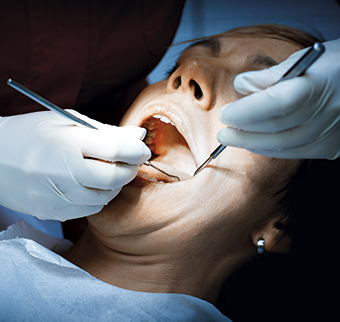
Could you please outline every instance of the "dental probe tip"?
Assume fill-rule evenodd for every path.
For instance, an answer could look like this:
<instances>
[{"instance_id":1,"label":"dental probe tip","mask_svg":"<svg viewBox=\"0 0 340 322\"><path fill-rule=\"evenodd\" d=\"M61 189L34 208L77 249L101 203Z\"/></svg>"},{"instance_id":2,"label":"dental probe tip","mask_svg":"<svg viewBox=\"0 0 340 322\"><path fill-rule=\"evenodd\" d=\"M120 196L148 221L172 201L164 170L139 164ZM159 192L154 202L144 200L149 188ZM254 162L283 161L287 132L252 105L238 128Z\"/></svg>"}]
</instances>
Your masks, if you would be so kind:
<instances>
[{"instance_id":1,"label":"dental probe tip","mask_svg":"<svg viewBox=\"0 0 340 322\"><path fill-rule=\"evenodd\" d=\"M227 146L220 144L210 155L208 159L200 166L198 167L193 176L197 175L200 172L214 159L224 150Z\"/></svg>"},{"instance_id":2,"label":"dental probe tip","mask_svg":"<svg viewBox=\"0 0 340 322\"><path fill-rule=\"evenodd\" d=\"M211 155L206 161L197 168L193 175L194 176L195 176L205 168L211 161L213 159Z\"/></svg>"},{"instance_id":3,"label":"dental probe tip","mask_svg":"<svg viewBox=\"0 0 340 322\"><path fill-rule=\"evenodd\" d=\"M143 163L144 165L149 166L150 166L160 172L166 175L167 176L175 178L179 181L180 181L180 178L177 176L169 174L163 170L152 164L151 165L151 161L147 161Z\"/></svg>"}]
</instances>

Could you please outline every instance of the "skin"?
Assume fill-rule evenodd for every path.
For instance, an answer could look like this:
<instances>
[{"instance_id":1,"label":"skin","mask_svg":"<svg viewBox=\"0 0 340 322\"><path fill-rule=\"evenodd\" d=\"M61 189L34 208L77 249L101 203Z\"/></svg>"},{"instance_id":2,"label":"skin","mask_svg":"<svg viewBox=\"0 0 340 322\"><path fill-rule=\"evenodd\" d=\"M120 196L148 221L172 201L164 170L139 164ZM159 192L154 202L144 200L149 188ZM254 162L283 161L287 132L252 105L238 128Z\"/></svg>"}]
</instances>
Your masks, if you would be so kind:
<instances>
[{"instance_id":1,"label":"skin","mask_svg":"<svg viewBox=\"0 0 340 322\"><path fill-rule=\"evenodd\" d=\"M81 238L65 257L91 274L108 283L124 288L138 291L189 294L215 303L223 282L238 266L256 256L256 243L259 238L265 238L265 251L286 252L290 241L274 224L281 218L282 213L276 206L280 196L272 196L283 186L283 182L295 172L301 161L272 159L253 154L245 150L229 147L202 172L192 178L193 172L218 145L216 134L224 125L218 120L218 112L220 107L241 97L233 88L233 78L241 72L269 67L259 64L249 64L249 53L265 53L280 63L294 52L301 49L299 45L281 40L256 37L219 37L220 52L215 52L207 46L196 46L185 51L178 60L179 66L170 77L145 89L135 101L123 120L122 125L133 125L142 126L149 117L156 114L164 115L174 123L177 131L171 125L157 124L155 129L156 137L147 141L159 156L152 162L166 171L180 176L182 180L168 183L152 182L142 173L131 183L123 188L122 192L98 214L88 217L89 226ZM148 166L141 165L141 171L160 180L168 179ZM197 98L198 86L201 90L204 96Z\"/></svg>"}]
</instances>

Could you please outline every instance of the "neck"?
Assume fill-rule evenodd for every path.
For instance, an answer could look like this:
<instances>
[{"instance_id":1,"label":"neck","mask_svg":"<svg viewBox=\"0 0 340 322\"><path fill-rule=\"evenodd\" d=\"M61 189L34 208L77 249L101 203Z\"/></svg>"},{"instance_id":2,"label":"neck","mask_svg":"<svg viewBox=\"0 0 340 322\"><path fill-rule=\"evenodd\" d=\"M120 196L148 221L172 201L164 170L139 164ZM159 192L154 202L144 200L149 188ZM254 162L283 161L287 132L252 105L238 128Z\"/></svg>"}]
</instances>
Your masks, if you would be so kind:
<instances>
[{"instance_id":1,"label":"neck","mask_svg":"<svg viewBox=\"0 0 340 322\"><path fill-rule=\"evenodd\" d=\"M111 247L111 243L106 242L106 239L101 240L97 238L90 229L87 229L78 242L65 254L65 258L97 278L107 283L118 287L135 291L158 293L174 293L191 295L215 303L218 297L221 285L234 266L230 262L235 261L231 259L218 262L212 255L198 258L197 254L187 254L183 255L179 254L170 254L170 252L157 253L131 252L119 246L122 241L126 245L126 240L120 241L117 236L114 244L118 247ZM141 244L137 238L136 245Z\"/></svg>"}]
</instances>

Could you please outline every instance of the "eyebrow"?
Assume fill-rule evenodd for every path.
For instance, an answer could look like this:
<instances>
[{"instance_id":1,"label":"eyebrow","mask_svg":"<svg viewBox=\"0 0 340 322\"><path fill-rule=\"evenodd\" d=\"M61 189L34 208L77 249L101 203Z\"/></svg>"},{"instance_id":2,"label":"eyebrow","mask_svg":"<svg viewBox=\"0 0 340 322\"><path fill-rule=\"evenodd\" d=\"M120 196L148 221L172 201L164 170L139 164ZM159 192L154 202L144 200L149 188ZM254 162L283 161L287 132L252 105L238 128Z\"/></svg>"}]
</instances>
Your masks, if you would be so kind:
<instances>
[{"instance_id":1,"label":"eyebrow","mask_svg":"<svg viewBox=\"0 0 340 322\"><path fill-rule=\"evenodd\" d=\"M250 53L252 54L248 55L247 60L248 64L253 65L251 66L263 67L268 68L279 64L278 62L268 55L264 53ZM201 46L211 49L214 54L218 54L219 53L221 49L221 45L219 39L216 37L209 37L211 38L206 38L199 41L190 45L187 49L196 47Z\"/></svg>"},{"instance_id":2,"label":"eyebrow","mask_svg":"<svg viewBox=\"0 0 340 322\"><path fill-rule=\"evenodd\" d=\"M215 37L210 37L212 38L206 38L190 45L187 49L193 48L199 46L206 47L210 49L211 49L214 54L218 54L220 51L221 46L220 43L219 39Z\"/></svg>"},{"instance_id":3,"label":"eyebrow","mask_svg":"<svg viewBox=\"0 0 340 322\"><path fill-rule=\"evenodd\" d=\"M266 54L262 53L251 53L249 56L248 54L247 61L249 65L268 68L279 64L278 62L271 57Z\"/></svg>"}]
</instances>

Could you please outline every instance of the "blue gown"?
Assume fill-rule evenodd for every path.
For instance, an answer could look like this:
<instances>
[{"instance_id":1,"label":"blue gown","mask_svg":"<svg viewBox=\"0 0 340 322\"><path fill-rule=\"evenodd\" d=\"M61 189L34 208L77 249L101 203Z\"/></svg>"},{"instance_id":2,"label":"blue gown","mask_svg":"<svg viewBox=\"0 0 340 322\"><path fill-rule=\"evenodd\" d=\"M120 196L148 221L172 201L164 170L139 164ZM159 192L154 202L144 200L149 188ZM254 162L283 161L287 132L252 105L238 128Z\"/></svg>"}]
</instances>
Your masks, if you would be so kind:
<instances>
[{"instance_id":1,"label":"blue gown","mask_svg":"<svg viewBox=\"0 0 340 322\"><path fill-rule=\"evenodd\" d=\"M63 258L58 253L62 254L71 246L71 242L42 233L22 220L0 233L0 279L1 283L0 302L0 321L82 321L115 321L119 322L132 321L169 321L198 322L211 321L231 322L228 318L224 316L211 304L196 297L180 294L146 293L127 290L106 283L96 278Z\"/></svg>"}]
</instances>

